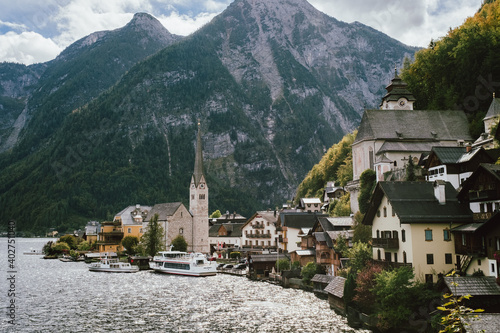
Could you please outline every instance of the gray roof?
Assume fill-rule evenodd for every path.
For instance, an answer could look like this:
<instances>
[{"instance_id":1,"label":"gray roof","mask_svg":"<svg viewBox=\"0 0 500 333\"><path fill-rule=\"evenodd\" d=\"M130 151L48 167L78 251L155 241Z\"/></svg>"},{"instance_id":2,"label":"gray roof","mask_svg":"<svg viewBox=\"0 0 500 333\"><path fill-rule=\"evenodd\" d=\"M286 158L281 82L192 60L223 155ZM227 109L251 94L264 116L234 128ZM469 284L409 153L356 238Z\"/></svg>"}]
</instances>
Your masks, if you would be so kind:
<instances>
[{"instance_id":1,"label":"gray roof","mask_svg":"<svg viewBox=\"0 0 500 333\"><path fill-rule=\"evenodd\" d=\"M295 253L300 256L307 256L316 255L316 250L314 249L308 249L304 250L296 250Z\"/></svg>"},{"instance_id":2,"label":"gray roof","mask_svg":"<svg viewBox=\"0 0 500 333\"><path fill-rule=\"evenodd\" d=\"M342 277L338 276L334 276L334 277L330 282L325 288L324 290L330 294L334 295L334 296L339 298L343 298L344 294L344 286L346 279Z\"/></svg>"},{"instance_id":3,"label":"gray roof","mask_svg":"<svg viewBox=\"0 0 500 333\"><path fill-rule=\"evenodd\" d=\"M345 216L341 217L329 217L327 218L330 223L335 227L340 227L349 226L349 227L353 226L354 222L353 218L350 216Z\"/></svg>"},{"instance_id":4,"label":"gray roof","mask_svg":"<svg viewBox=\"0 0 500 333\"><path fill-rule=\"evenodd\" d=\"M500 98L493 98L492 103L491 103L486 115L484 119L485 120L495 117L500 115Z\"/></svg>"},{"instance_id":5,"label":"gray roof","mask_svg":"<svg viewBox=\"0 0 500 333\"><path fill-rule=\"evenodd\" d=\"M467 117L463 111L453 110L365 110L354 144L364 140L374 140L378 139L387 140L396 140L401 141L408 140L434 141L435 143L441 140L456 140L473 141L469 131Z\"/></svg>"},{"instance_id":6,"label":"gray roof","mask_svg":"<svg viewBox=\"0 0 500 333\"><path fill-rule=\"evenodd\" d=\"M283 211L280 215L281 225L286 226L290 228L300 229L301 228L311 228L314 226L317 217L327 217L328 215L316 213L299 212L289 213L283 213Z\"/></svg>"},{"instance_id":7,"label":"gray roof","mask_svg":"<svg viewBox=\"0 0 500 333\"><path fill-rule=\"evenodd\" d=\"M340 236L344 237L346 239L352 239L354 230L341 230L339 231L330 231L326 232L330 238L331 240L335 240Z\"/></svg>"},{"instance_id":8,"label":"gray roof","mask_svg":"<svg viewBox=\"0 0 500 333\"><path fill-rule=\"evenodd\" d=\"M487 276L477 277L468 276L464 277L445 277L444 280L450 292L456 296L470 295L473 296L500 296L500 286L496 282L496 278L492 276ZM456 287L451 284L456 283L457 285Z\"/></svg>"},{"instance_id":9,"label":"gray roof","mask_svg":"<svg viewBox=\"0 0 500 333\"><path fill-rule=\"evenodd\" d=\"M463 232L473 233L485 223L469 223L471 224L467 224L456 227L453 228L452 231L456 231Z\"/></svg>"},{"instance_id":10,"label":"gray roof","mask_svg":"<svg viewBox=\"0 0 500 333\"><path fill-rule=\"evenodd\" d=\"M492 332L491 329L496 327L497 329L500 328L500 313L478 313L476 319L470 319L466 320L469 324L469 326L466 326L466 332Z\"/></svg>"},{"instance_id":11,"label":"gray roof","mask_svg":"<svg viewBox=\"0 0 500 333\"><path fill-rule=\"evenodd\" d=\"M133 206L129 206L122 210L122 211L115 215L115 218L120 216L122 223L122 225L134 225L136 224L133 218L134 214L142 214L143 218L143 220L146 220L152 208L151 206L142 206L137 205Z\"/></svg>"},{"instance_id":12,"label":"gray roof","mask_svg":"<svg viewBox=\"0 0 500 333\"><path fill-rule=\"evenodd\" d=\"M449 182L445 182L445 204L439 204L434 194L434 184L431 182L393 182L383 181L378 183L372 196L368 210L363 219L363 224L371 225L383 197L386 195L401 223L446 223L450 222L461 223L468 223L472 222L472 213L469 207L465 204L461 204L457 198L457 192Z\"/></svg>"},{"instance_id":13,"label":"gray roof","mask_svg":"<svg viewBox=\"0 0 500 333\"><path fill-rule=\"evenodd\" d=\"M175 214L176 211L183 205L182 202L175 202L173 203L166 203L158 204L154 205L149 214L148 215L147 221L156 214L158 214L158 221L164 221Z\"/></svg>"},{"instance_id":14,"label":"gray roof","mask_svg":"<svg viewBox=\"0 0 500 333\"><path fill-rule=\"evenodd\" d=\"M462 156L466 153L466 147L456 146L444 146L440 147L433 147L431 151L431 155L433 152L442 164L452 164L457 163Z\"/></svg>"},{"instance_id":15,"label":"gray roof","mask_svg":"<svg viewBox=\"0 0 500 333\"><path fill-rule=\"evenodd\" d=\"M316 241L321 242L326 242L325 234L327 233L324 232L314 232L313 235L315 237Z\"/></svg>"},{"instance_id":16,"label":"gray roof","mask_svg":"<svg viewBox=\"0 0 500 333\"><path fill-rule=\"evenodd\" d=\"M310 280L313 282L321 283L325 283L327 284L331 282L333 280L334 276L327 275L321 274L315 274L313 278Z\"/></svg>"},{"instance_id":17,"label":"gray roof","mask_svg":"<svg viewBox=\"0 0 500 333\"><path fill-rule=\"evenodd\" d=\"M274 253L275 254L255 254L251 255L251 260L252 258L253 262L274 262L280 259L290 259L289 256L286 255L282 253L278 254Z\"/></svg>"}]
</instances>

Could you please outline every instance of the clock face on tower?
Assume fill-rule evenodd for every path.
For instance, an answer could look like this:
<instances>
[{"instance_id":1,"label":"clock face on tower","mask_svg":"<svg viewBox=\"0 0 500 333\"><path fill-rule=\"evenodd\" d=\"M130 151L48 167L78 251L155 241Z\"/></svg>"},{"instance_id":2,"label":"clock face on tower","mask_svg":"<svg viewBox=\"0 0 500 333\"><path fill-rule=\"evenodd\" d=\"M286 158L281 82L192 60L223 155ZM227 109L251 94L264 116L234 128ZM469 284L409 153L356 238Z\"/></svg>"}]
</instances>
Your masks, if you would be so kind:
<instances>
[{"instance_id":1,"label":"clock face on tower","mask_svg":"<svg viewBox=\"0 0 500 333\"><path fill-rule=\"evenodd\" d=\"M407 102L403 99L402 98L399 102L399 105L402 107L404 107L406 103Z\"/></svg>"}]
</instances>

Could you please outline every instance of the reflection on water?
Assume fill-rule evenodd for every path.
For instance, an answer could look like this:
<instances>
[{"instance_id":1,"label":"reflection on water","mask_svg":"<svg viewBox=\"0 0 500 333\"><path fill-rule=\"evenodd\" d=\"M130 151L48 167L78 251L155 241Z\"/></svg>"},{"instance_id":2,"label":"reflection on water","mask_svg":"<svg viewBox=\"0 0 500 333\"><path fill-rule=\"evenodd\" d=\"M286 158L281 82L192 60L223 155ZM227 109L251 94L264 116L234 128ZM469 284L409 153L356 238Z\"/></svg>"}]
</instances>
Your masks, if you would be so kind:
<instances>
[{"instance_id":1,"label":"reflection on water","mask_svg":"<svg viewBox=\"0 0 500 333\"><path fill-rule=\"evenodd\" d=\"M106 332L111 331L132 332L151 331L174 332L360 332L349 327L345 319L337 315L330 309L327 301L317 299L314 294L292 289L286 289L266 283L251 281L246 278L220 274L212 277L198 278L164 275L145 271L132 274L114 274L88 271L87 265L82 262L62 262L58 260L42 260L39 256L23 255L22 251L40 250L48 239L17 239L16 312L16 328L7 323L7 315L2 313L0 331L25 332ZM0 242L0 266L2 271L7 272L6 239L2 238ZM1 300L5 301L8 283L0 283ZM2 309L7 305L1 304Z\"/></svg>"}]
</instances>

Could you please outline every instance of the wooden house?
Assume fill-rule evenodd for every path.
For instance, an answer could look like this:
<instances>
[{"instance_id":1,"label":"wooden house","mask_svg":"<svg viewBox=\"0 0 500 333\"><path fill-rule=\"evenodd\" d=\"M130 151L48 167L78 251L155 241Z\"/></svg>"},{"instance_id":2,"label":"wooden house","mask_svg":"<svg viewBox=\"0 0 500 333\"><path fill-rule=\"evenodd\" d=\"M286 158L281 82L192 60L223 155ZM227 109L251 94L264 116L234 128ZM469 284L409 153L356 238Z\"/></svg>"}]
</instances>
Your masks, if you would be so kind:
<instances>
[{"instance_id":1,"label":"wooden house","mask_svg":"<svg viewBox=\"0 0 500 333\"><path fill-rule=\"evenodd\" d=\"M313 284L313 291L315 295L321 298L325 298L325 300L328 296L327 290L326 292L325 289L329 283L333 280L334 276L321 274L315 274L311 281Z\"/></svg>"},{"instance_id":2,"label":"wooden house","mask_svg":"<svg viewBox=\"0 0 500 333\"><path fill-rule=\"evenodd\" d=\"M334 276L327 286L323 289L328 293L328 299L330 307L340 314L345 315L346 313L346 308L344 300L344 287L346 279L342 277L338 276Z\"/></svg>"},{"instance_id":3,"label":"wooden house","mask_svg":"<svg viewBox=\"0 0 500 333\"><path fill-rule=\"evenodd\" d=\"M500 287L495 277L479 276L481 277L467 276L465 277L445 277L444 281L447 288L447 292L457 296L471 295L472 297L468 300L463 300L463 305L476 309L480 308L485 310L485 312L494 313L500 313Z\"/></svg>"}]
</instances>

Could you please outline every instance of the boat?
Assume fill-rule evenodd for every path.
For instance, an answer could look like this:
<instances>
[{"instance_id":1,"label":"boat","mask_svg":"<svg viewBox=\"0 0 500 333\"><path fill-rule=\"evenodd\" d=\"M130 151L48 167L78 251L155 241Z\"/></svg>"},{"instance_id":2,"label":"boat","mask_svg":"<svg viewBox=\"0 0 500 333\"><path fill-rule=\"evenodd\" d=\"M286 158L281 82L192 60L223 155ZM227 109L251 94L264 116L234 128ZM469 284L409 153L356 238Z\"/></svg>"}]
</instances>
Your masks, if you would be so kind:
<instances>
[{"instance_id":1,"label":"boat","mask_svg":"<svg viewBox=\"0 0 500 333\"><path fill-rule=\"evenodd\" d=\"M111 259L107 257L103 257L99 262L94 262L89 265L89 271L103 272L126 273L134 273L139 271L139 267L131 264L127 262L121 262L117 259Z\"/></svg>"},{"instance_id":2,"label":"boat","mask_svg":"<svg viewBox=\"0 0 500 333\"><path fill-rule=\"evenodd\" d=\"M43 252L42 251L38 251L33 249L30 249L30 251L26 251L22 253L25 255L43 255Z\"/></svg>"},{"instance_id":3,"label":"boat","mask_svg":"<svg viewBox=\"0 0 500 333\"><path fill-rule=\"evenodd\" d=\"M199 277L217 275L217 266L216 262L207 260L206 256L201 253L190 253L179 251L171 251L161 251L155 256L153 258L152 268L155 272L168 274L192 276Z\"/></svg>"}]
</instances>

